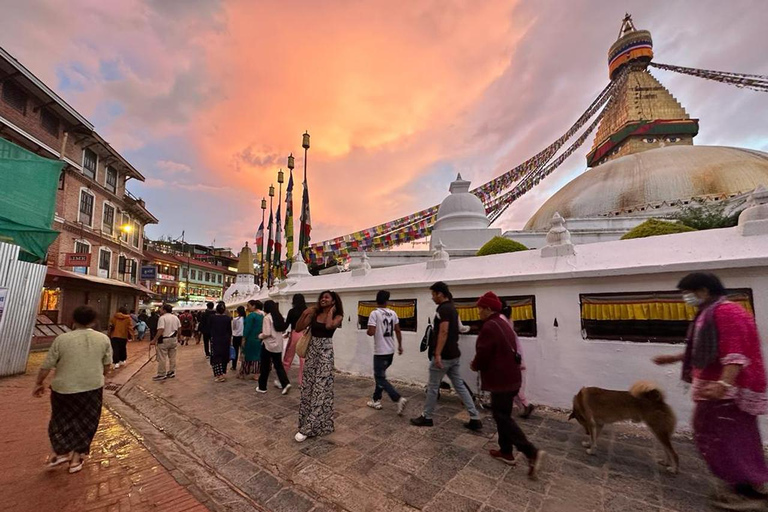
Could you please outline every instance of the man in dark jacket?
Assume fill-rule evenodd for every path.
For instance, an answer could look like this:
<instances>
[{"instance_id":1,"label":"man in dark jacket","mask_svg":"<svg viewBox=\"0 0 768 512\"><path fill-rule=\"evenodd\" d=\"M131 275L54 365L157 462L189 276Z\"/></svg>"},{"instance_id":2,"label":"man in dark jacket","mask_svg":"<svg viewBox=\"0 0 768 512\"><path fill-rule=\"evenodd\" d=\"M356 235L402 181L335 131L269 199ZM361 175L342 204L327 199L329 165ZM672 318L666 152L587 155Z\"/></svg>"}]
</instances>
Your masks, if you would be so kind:
<instances>
[{"instance_id":1,"label":"man in dark jacket","mask_svg":"<svg viewBox=\"0 0 768 512\"><path fill-rule=\"evenodd\" d=\"M214 306L214 302L208 302L206 305L207 308L201 317L200 321L199 330L203 337L205 357L210 357L211 323L210 321L211 317L215 315Z\"/></svg>"},{"instance_id":2,"label":"man in dark jacket","mask_svg":"<svg viewBox=\"0 0 768 512\"><path fill-rule=\"evenodd\" d=\"M545 452L538 449L528 441L524 433L512 418L513 401L521 386L520 356L517 351L517 337L509 321L501 316L502 304L499 298L492 292L488 292L477 301L480 318L484 321L476 342L476 355L470 366L472 370L479 371L481 375L482 389L490 392L493 417L497 424L500 450L490 450L491 456L508 464L514 465L513 446L523 453L529 460L529 478L535 479L540 468Z\"/></svg>"}]
</instances>

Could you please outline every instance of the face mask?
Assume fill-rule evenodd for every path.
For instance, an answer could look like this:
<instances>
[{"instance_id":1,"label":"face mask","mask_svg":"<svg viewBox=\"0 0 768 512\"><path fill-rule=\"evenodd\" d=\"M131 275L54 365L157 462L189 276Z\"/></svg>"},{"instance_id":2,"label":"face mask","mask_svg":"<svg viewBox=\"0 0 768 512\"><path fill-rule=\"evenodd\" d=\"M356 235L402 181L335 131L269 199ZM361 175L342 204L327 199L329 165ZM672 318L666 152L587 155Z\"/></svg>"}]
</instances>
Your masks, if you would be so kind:
<instances>
[{"instance_id":1,"label":"face mask","mask_svg":"<svg viewBox=\"0 0 768 512\"><path fill-rule=\"evenodd\" d=\"M696 294L692 293L685 293L682 297L685 303L690 306L696 307L701 305L704 301L703 299L699 298Z\"/></svg>"}]
</instances>

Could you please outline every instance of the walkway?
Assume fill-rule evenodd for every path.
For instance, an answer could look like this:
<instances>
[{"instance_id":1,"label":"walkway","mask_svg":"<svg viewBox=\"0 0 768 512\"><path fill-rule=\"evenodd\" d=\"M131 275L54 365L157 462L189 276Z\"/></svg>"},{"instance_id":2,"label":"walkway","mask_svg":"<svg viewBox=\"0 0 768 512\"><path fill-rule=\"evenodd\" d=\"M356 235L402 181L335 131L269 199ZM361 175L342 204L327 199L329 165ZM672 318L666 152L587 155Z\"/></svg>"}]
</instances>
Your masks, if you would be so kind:
<instances>
[{"instance_id":1,"label":"walkway","mask_svg":"<svg viewBox=\"0 0 768 512\"><path fill-rule=\"evenodd\" d=\"M208 510L166 470L122 421L106 407L103 411L99 429L92 445L92 455L82 472L72 475L68 474L64 466L48 471L43 466L50 449L47 434L50 406L49 395L40 399L33 398L31 394L36 374L46 353L33 353L30 357L27 374L0 380L0 444L3 454L3 468L0 472L0 510L17 512L78 511L125 511L204 512ZM113 381L123 381L146 360L148 343L129 343L129 366L118 371ZM108 404L116 398L107 396L104 403Z\"/></svg>"},{"instance_id":2,"label":"walkway","mask_svg":"<svg viewBox=\"0 0 768 512\"><path fill-rule=\"evenodd\" d=\"M180 350L178 377L171 381L152 382L153 367L144 368L118 394L134 411L140 429L157 427L176 448L168 457L188 479L196 482L218 505L230 510L260 510L302 512L333 510L364 511L438 511L529 512L580 511L690 512L708 510L706 499L714 484L690 441L676 438L675 445L681 458L681 475L669 475L654 461L662 455L644 428L623 425L605 429L597 456L588 456L580 445L584 434L560 412L536 413L521 425L537 445L552 454L539 482L526 479L524 463L513 469L487 456L487 449L495 447L493 421L486 416L482 435L469 433L461 426L466 416L455 397L443 396L433 428L411 427L406 418L418 414L425 395L421 389L400 387L410 402L405 418L398 418L390 401L381 412L364 406L372 389L372 379L338 375L335 388L336 433L300 444L292 440L296 429L299 394L296 386L287 397L272 387L266 395L255 394L255 382L230 379L224 384L213 383L210 368L199 347L191 346ZM175 463L177 456L197 461L198 465ZM295 383L295 369L289 375Z\"/></svg>"}]
</instances>

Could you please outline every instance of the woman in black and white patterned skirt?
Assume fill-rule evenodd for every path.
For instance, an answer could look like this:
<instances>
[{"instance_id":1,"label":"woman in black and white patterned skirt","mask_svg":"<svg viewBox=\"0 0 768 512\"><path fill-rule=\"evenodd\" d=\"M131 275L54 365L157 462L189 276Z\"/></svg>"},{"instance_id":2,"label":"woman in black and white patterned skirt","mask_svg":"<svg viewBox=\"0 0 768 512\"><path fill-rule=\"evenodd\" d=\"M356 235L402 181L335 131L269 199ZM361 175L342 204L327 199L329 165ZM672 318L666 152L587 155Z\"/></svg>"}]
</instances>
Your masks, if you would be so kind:
<instances>
[{"instance_id":1,"label":"woman in black and white patterned skirt","mask_svg":"<svg viewBox=\"0 0 768 512\"><path fill-rule=\"evenodd\" d=\"M312 337L306 354L301 391L299 414L299 430L294 437L297 442L303 442L309 437L324 435L334 431L333 412L334 393L333 389L334 377L334 357L332 337L336 329L340 327L343 320L343 306L337 294L332 291L324 291L320 295L316 306L308 308L303 314L297 325L297 330L302 331L310 327Z\"/></svg>"}]
</instances>

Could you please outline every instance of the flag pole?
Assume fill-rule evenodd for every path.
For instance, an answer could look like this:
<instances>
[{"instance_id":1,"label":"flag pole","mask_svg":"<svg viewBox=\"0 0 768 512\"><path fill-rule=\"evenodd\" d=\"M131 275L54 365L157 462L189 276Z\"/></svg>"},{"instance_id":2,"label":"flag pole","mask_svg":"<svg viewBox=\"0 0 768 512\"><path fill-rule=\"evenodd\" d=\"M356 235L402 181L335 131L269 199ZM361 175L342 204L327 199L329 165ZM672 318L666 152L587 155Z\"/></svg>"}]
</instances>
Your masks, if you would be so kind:
<instances>
[{"instance_id":1,"label":"flag pole","mask_svg":"<svg viewBox=\"0 0 768 512\"><path fill-rule=\"evenodd\" d=\"M289 182L286 193L285 228L284 230L286 243L286 260L285 265L286 275L290 268L293 257L294 240L293 239L294 234L293 217L293 180L292 173L295 166L295 159L290 152L287 164L290 173Z\"/></svg>"},{"instance_id":2,"label":"flag pole","mask_svg":"<svg viewBox=\"0 0 768 512\"><path fill-rule=\"evenodd\" d=\"M263 274L264 258L263 241L264 243L263 230L266 207L266 200L263 196L261 203L262 215L262 220L261 224L262 228L262 239L259 245L258 250L261 254L260 262L259 283L260 288L263 287Z\"/></svg>"},{"instance_id":3,"label":"flag pole","mask_svg":"<svg viewBox=\"0 0 768 512\"><path fill-rule=\"evenodd\" d=\"M302 138L302 146L304 149L304 176L303 178L304 192L302 200L302 211L300 221L300 237L299 250L303 259L308 260L305 254L305 251L309 245L309 239L307 231L307 213L309 208L308 201L307 159L308 151L310 147L310 136L306 130Z\"/></svg>"}]
</instances>

